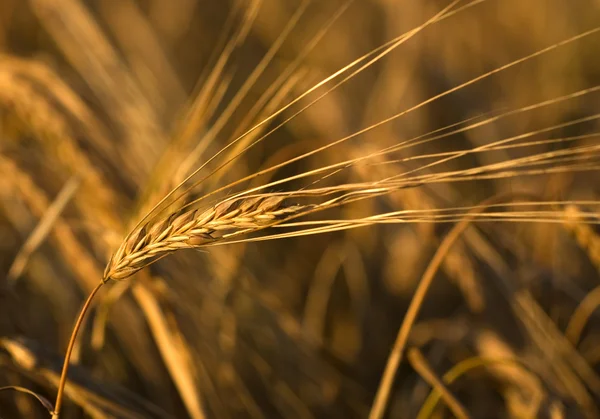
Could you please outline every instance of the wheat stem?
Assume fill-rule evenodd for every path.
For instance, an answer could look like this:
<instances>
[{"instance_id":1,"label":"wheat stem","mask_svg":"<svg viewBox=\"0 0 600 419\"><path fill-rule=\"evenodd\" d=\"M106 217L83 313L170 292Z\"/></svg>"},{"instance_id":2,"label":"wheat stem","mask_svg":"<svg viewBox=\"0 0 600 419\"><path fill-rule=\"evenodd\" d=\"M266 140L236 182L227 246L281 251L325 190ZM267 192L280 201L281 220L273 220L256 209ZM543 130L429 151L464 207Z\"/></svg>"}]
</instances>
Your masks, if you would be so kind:
<instances>
[{"instance_id":1,"label":"wheat stem","mask_svg":"<svg viewBox=\"0 0 600 419\"><path fill-rule=\"evenodd\" d=\"M59 417L67 375L71 355L76 339L79 330L81 326L86 313L95 295L106 282L102 281L94 288L86 300L80 312L72 331L65 355L64 361L59 382L57 396L56 398L54 411L52 414L52 419L58 419Z\"/></svg>"}]
</instances>

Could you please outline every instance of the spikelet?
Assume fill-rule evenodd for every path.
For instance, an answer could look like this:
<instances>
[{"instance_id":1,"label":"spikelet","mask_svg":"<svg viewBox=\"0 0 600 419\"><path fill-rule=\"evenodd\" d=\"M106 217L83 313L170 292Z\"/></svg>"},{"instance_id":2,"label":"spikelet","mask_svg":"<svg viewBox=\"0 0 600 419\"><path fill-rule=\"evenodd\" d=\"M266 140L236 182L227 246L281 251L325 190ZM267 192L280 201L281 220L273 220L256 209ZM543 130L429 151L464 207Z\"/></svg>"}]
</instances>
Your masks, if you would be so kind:
<instances>
[{"instance_id":1,"label":"spikelet","mask_svg":"<svg viewBox=\"0 0 600 419\"><path fill-rule=\"evenodd\" d=\"M295 206L291 207L284 205L284 198L276 196L256 196L225 200L202 212L196 209L174 214L156 223L143 225L127 237L113 255L104 272L104 281L124 279L148 265L159 258L180 249L201 247L209 243L222 239L224 233L247 231L253 231L269 226L288 215L298 212L303 207Z\"/></svg>"}]
</instances>

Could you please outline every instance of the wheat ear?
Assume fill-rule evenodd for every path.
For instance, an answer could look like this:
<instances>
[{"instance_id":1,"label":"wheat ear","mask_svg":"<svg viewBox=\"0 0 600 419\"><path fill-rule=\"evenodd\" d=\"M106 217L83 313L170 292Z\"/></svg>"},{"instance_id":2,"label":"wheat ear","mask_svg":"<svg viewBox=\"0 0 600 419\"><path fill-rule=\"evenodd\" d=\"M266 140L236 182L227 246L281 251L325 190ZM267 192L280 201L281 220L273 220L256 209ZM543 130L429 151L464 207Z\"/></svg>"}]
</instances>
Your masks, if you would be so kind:
<instances>
[{"instance_id":1,"label":"wheat ear","mask_svg":"<svg viewBox=\"0 0 600 419\"><path fill-rule=\"evenodd\" d=\"M223 232L249 232L267 227L288 216L298 212L303 207L297 206L290 207L284 204L284 197L278 196L254 196L225 200L202 212L195 209L186 211L179 214L175 213L159 222L146 224L137 229L126 238L111 258L104 272L103 281L125 279L160 258L179 249L196 248L223 238Z\"/></svg>"}]
</instances>

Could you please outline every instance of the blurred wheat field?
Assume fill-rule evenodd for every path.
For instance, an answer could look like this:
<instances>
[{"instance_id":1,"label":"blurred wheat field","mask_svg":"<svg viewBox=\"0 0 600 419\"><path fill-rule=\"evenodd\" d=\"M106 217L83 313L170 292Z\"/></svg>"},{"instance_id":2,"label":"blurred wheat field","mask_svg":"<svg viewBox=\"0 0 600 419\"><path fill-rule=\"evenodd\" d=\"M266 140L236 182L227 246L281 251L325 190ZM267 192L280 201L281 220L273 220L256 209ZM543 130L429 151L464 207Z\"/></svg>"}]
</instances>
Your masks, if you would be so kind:
<instances>
[{"instance_id":1,"label":"blurred wheat field","mask_svg":"<svg viewBox=\"0 0 600 419\"><path fill-rule=\"evenodd\" d=\"M83 301L103 282L75 340L60 417L127 418L547 418L600 418L600 317L600 197L600 4L597 0L330 1L278 0L0 0L0 418L46 418L52 410L69 338ZM34 391L48 406L19 389Z\"/></svg>"}]
</instances>

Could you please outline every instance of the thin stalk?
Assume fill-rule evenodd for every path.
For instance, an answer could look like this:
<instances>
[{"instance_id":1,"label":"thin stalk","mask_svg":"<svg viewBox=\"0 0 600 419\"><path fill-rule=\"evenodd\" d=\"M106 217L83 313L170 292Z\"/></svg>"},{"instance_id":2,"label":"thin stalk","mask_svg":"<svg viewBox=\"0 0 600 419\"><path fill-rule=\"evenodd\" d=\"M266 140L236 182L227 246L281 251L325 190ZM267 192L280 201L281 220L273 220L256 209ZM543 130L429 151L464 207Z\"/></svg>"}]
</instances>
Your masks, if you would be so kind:
<instances>
[{"instance_id":1,"label":"thin stalk","mask_svg":"<svg viewBox=\"0 0 600 419\"><path fill-rule=\"evenodd\" d=\"M87 298L80 312L72 331L68 344L60 377L54 411L52 414L52 419L58 419L60 412L64 390L66 382L68 369L70 361L71 354L75 343L76 337L81 326L86 313L95 295L104 284L106 282L102 281L93 289Z\"/></svg>"}]
</instances>

